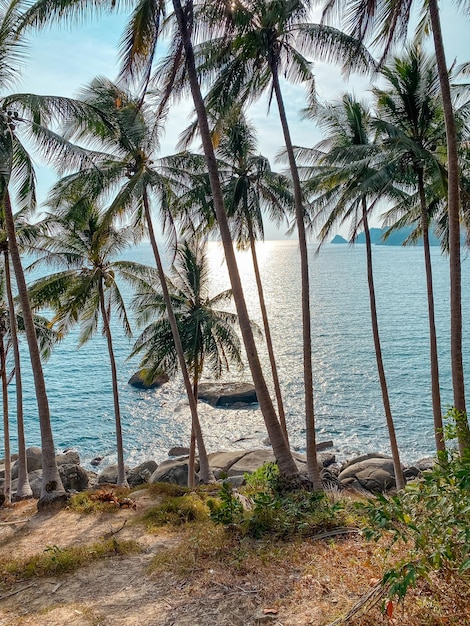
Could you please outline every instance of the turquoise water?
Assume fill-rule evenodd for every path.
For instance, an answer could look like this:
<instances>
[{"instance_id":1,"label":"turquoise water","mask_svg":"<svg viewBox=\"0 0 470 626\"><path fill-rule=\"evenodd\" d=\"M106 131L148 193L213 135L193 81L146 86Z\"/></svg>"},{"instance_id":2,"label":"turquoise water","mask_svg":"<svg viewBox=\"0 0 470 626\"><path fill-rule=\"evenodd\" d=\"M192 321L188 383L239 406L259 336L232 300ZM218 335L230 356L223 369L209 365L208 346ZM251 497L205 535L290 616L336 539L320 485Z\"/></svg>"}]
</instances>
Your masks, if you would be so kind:
<instances>
[{"instance_id":1,"label":"turquoise water","mask_svg":"<svg viewBox=\"0 0 470 626\"><path fill-rule=\"evenodd\" d=\"M372 340L365 266L365 246L326 245L317 256L311 245L312 314L315 406L319 440L333 439L339 458L368 451L389 452ZM432 453L433 442L429 371L425 280L422 248L403 248L376 246L374 252L377 303L383 352L397 434L403 459L409 461ZM77 334L73 333L58 346L45 368L55 443L58 451L71 446L79 451L85 464L98 455L105 457L104 464L115 461L114 418L108 355L104 339L100 334L78 351ZM304 448L299 257L296 241L273 241L260 244L258 249L292 445L300 451ZM159 390L138 391L126 383L139 364L128 360L130 345L114 319L113 324L116 357L118 366L126 463L131 466L147 458L164 459L170 446L187 444L189 434L189 410L184 397L181 380L177 378ZM200 403L201 420L209 451L256 445L266 437L262 416L257 409L215 409ZM448 285L448 263L438 249L432 249L435 285L436 311L443 408L451 404ZM31 373L25 356L23 360L27 445L41 445ZM237 254L251 317L261 324L249 252ZM464 356L468 372L470 339L470 261L465 256L462 261L462 278L464 329ZM229 286L220 245L211 242L209 249L211 268L211 288L215 294ZM143 245L128 254L129 258L152 264L150 246ZM10 390L12 449L16 449L13 383ZM247 371L229 373L227 380L250 379ZM266 346L261 342L259 349L268 373Z\"/></svg>"}]
</instances>

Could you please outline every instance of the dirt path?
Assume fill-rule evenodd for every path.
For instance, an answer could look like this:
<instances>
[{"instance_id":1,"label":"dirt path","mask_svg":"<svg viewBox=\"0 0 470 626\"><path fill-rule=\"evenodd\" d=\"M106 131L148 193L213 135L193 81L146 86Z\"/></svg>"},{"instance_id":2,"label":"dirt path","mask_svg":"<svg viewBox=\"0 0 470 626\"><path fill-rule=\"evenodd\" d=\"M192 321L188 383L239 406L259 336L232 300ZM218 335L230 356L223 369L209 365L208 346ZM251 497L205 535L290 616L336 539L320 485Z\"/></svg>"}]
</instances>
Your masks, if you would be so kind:
<instances>
[{"instance_id":1,"label":"dirt path","mask_svg":"<svg viewBox=\"0 0 470 626\"><path fill-rule=\"evenodd\" d=\"M323 626L338 613L339 607L353 603L368 588L370 576L375 574L376 567L363 568L357 581L345 580L341 572L342 561L347 553L346 545L337 545L333 557L338 566L338 580L331 580L322 564L329 560L333 564L330 544L312 546L306 542L299 550L298 561L269 568L269 563L264 566L263 573L248 568L227 572L222 566L216 571L195 566L194 570L180 576L173 573L149 574L148 568L155 555L179 544L183 535L163 530L157 534L147 533L142 525L135 525L136 518L155 502L143 491L138 494L137 509L124 509L111 513L81 515L68 510L62 510L53 515L36 513L35 502L21 503L10 509L0 509L0 553L6 556L10 550L18 558L30 557L54 546L65 547L96 542L119 529L118 540L137 540L143 550L137 554L118 555L91 563L72 573L56 577L27 579L0 586L0 626L95 626L99 625L154 626L249 626L259 624L271 624L279 626L304 626L310 624ZM353 538L356 550L364 548ZM19 520L17 525L2 525Z\"/></svg>"}]
</instances>

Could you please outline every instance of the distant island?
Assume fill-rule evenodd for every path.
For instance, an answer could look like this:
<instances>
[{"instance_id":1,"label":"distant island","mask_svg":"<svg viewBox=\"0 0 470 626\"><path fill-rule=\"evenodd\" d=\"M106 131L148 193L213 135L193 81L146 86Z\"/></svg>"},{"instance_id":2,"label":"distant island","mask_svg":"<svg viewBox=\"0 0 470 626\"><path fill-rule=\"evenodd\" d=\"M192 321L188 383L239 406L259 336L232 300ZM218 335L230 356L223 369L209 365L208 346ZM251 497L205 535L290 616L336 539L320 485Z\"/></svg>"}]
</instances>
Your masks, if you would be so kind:
<instances>
[{"instance_id":1,"label":"distant island","mask_svg":"<svg viewBox=\"0 0 470 626\"><path fill-rule=\"evenodd\" d=\"M413 229L412 227L406 227L393 232L389 236L385 241L384 236L388 229L386 228L371 228L370 231L371 243L377 245L400 246L404 244L404 243L411 233ZM331 243L336 244L345 244L350 243L344 237L337 235L332 239ZM431 246L438 246L441 244L439 240L431 230L429 236ZM365 244L365 238L364 231L358 234L353 243L361 244ZM422 245L422 238L420 238L416 241L416 245Z\"/></svg>"}]
</instances>

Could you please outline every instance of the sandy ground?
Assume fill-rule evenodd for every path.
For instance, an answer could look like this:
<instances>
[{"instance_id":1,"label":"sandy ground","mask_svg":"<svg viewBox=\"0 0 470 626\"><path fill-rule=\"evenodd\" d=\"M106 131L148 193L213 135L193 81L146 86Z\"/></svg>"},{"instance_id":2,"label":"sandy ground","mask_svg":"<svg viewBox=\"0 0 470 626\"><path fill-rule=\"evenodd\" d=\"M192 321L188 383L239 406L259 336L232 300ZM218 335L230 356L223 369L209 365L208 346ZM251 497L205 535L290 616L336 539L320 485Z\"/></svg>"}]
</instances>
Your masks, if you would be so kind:
<instances>
[{"instance_id":1,"label":"sandy ground","mask_svg":"<svg viewBox=\"0 0 470 626\"><path fill-rule=\"evenodd\" d=\"M315 546L306 542L296 562L265 569L259 574L247 570L229 574L222 570L193 571L181 576L168 572L158 575L149 573L148 568L154 555L180 543L182 535L164 529L156 534L147 533L143 527L130 523L153 503L151 495L142 490L138 496L136 510L126 508L113 513L78 514L66 509L52 514L37 514L35 502L19 503L10 509L0 509L0 552L2 556L26 557L40 553L50 546L64 547L95 542L124 526L116 536L121 540L136 539L142 547L141 553L124 556L118 555L89 564L72 573L55 577L26 579L0 584L0 626L34 625L61 626L109 625L146 626L246 626L261 624L284 626L326 625L355 602L370 586L379 569L374 563L367 564L369 549L360 538L348 538L345 543L317 542ZM347 542L354 542L355 577L345 576L343 566L350 553ZM337 572L332 580L331 571Z\"/></svg>"}]
</instances>

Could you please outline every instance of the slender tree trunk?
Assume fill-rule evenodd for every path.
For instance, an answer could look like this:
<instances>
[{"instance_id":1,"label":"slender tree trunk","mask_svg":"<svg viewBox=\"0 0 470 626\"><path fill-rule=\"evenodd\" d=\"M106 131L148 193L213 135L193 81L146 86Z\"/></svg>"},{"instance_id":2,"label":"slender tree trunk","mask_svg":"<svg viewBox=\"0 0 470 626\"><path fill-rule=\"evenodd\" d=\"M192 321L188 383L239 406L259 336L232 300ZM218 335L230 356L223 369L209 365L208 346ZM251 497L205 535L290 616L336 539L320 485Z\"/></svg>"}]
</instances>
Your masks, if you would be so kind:
<instances>
[{"instance_id":1,"label":"slender tree trunk","mask_svg":"<svg viewBox=\"0 0 470 626\"><path fill-rule=\"evenodd\" d=\"M189 457L188 462L188 487L194 487L195 483L195 459L196 439L195 432L193 426L191 426L190 447ZM193 382L193 395L197 404L198 392L198 365L196 361L194 369Z\"/></svg>"},{"instance_id":2,"label":"slender tree trunk","mask_svg":"<svg viewBox=\"0 0 470 626\"><path fill-rule=\"evenodd\" d=\"M4 198L5 220L11 259L13 264L21 307L23 315L35 387L41 435L42 459L42 481L41 492L37 507L41 509L60 500L66 501L66 496L58 470L55 455L55 449L50 420L50 414L46 389L42 366L26 284L16 239L14 221L9 193L6 191Z\"/></svg>"},{"instance_id":3,"label":"slender tree trunk","mask_svg":"<svg viewBox=\"0 0 470 626\"><path fill-rule=\"evenodd\" d=\"M284 105L277 68L271 64L271 71L276 98L289 162L290 171L293 183L296 218L298 233L300 256L302 293L301 297L302 305L303 356L305 406L306 428L306 442L308 475L317 490L323 490L317 458L314 407L311 326L310 293L307 241L304 218L304 210L301 186Z\"/></svg>"},{"instance_id":4,"label":"slender tree trunk","mask_svg":"<svg viewBox=\"0 0 470 626\"><path fill-rule=\"evenodd\" d=\"M197 400L194 396L192 387L187 368L183 349L167 285L163 267L153 227L148 199L144 193L144 209L150 240L154 255L163 295L174 342L189 404L192 420L192 427L194 430L198 448L200 468L200 477L202 482L207 483L214 481L214 477L210 468L197 410Z\"/></svg>"},{"instance_id":5,"label":"slender tree trunk","mask_svg":"<svg viewBox=\"0 0 470 626\"><path fill-rule=\"evenodd\" d=\"M3 490L4 496L4 502L7 506L11 504L11 453L10 444L9 421L8 392L6 365L6 357L4 341L5 337L4 328L0 333L0 361L2 388L3 404L4 447L4 465L5 469L4 478L4 486Z\"/></svg>"},{"instance_id":6,"label":"slender tree trunk","mask_svg":"<svg viewBox=\"0 0 470 626\"><path fill-rule=\"evenodd\" d=\"M265 381L256 347L240 279L222 195L218 171L205 108L199 85L190 35L187 25L185 14L182 8L180 0L173 0L173 5L185 52L186 66L206 161L217 220L224 249L225 257L241 331L249 364L259 403L274 453L281 473L286 476L298 477L298 470L283 434ZM188 6L192 9L191 1Z\"/></svg>"},{"instance_id":7,"label":"slender tree trunk","mask_svg":"<svg viewBox=\"0 0 470 626\"><path fill-rule=\"evenodd\" d=\"M33 494L29 481L27 465L25 436L24 429L23 400L22 383L21 366L16 315L12 288L10 268L9 262L10 262L8 250L4 250L4 256L6 289L9 312L10 331L14 360L15 376L16 398L17 420L18 452L18 474L16 495L14 500L19 500L31 498Z\"/></svg>"},{"instance_id":8,"label":"slender tree trunk","mask_svg":"<svg viewBox=\"0 0 470 626\"><path fill-rule=\"evenodd\" d=\"M102 279L100 279L99 286L99 296L101 312L104 326L104 330L107 342L111 368L114 408L116 431L117 455L117 464L118 468L117 481L117 485L128 487L125 471L122 431L117 375L117 371L113 348L111 331L103 291Z\"/></svg>"},{"instance_id":9,"label":"slender tree trunk","mask_svg":"<svg viewBox=\"0 0 470 626\"><path fill-rule=\"evenodd\" d=\"M289 441L283 401L273 346L263 289L256 251L256 243L251 222L248 222L248 226L250 245L254 271L263 323L267 348L269 357L279 417L280 424L287 444L289 445Z\"/></svg>"},{"instance_id":10,"label":"slender tree trunk","mask_svg":"<svg viewBox=\"0 0 470 626\"><path fill-rule=\"evenodd\" d=\"M428 214L424 188L423 173L422 169L418 169L418 189L420 198L421 210L421 224L423 240L423 246L425 263L428 309L430 348L431 380L432 399L434 426L434 432L436 444L436 451L443 454L446 450L444 437L439 380L439 372L437 342L433 288L432 270L429 239Z\"/></svg>"},{"instance_id":11,"label":"slender tree trunk","mask_svg":"<svg viewBox=\"0 0 470 626\"><path fill-rule=\"evenodd\" d=\"M364 198L362 201L362 215L366 245L367 265L367 270L369 293L373 336L377 366L381 389L384 408L392 455L397 489L403 489L405 485L404 475L402 470L390 404L382 355L377 314L372 261L372 252L370 234L368 223L366 202Z\"/></svg>"},{"instance_id":12,"label":"slender tree trunk","mask_svg":"<svg viewBox=\"0 0 470 626\"><path fill-rule=\"evenodd\" d=\"M448 175L448 212L449 234L450 287L451 359L454 405L459 415L456 425L460 452L461 456L465 450L470 448L470 431L466 414L465 391L462 351L462 323L461 290L460 237L459 182L459 171L455 122L450 89L449 79L442 36L438 4L437 0L429 0L428 6L432 29L445 119L447 143Z\"/></svg>"}]
</instances>

